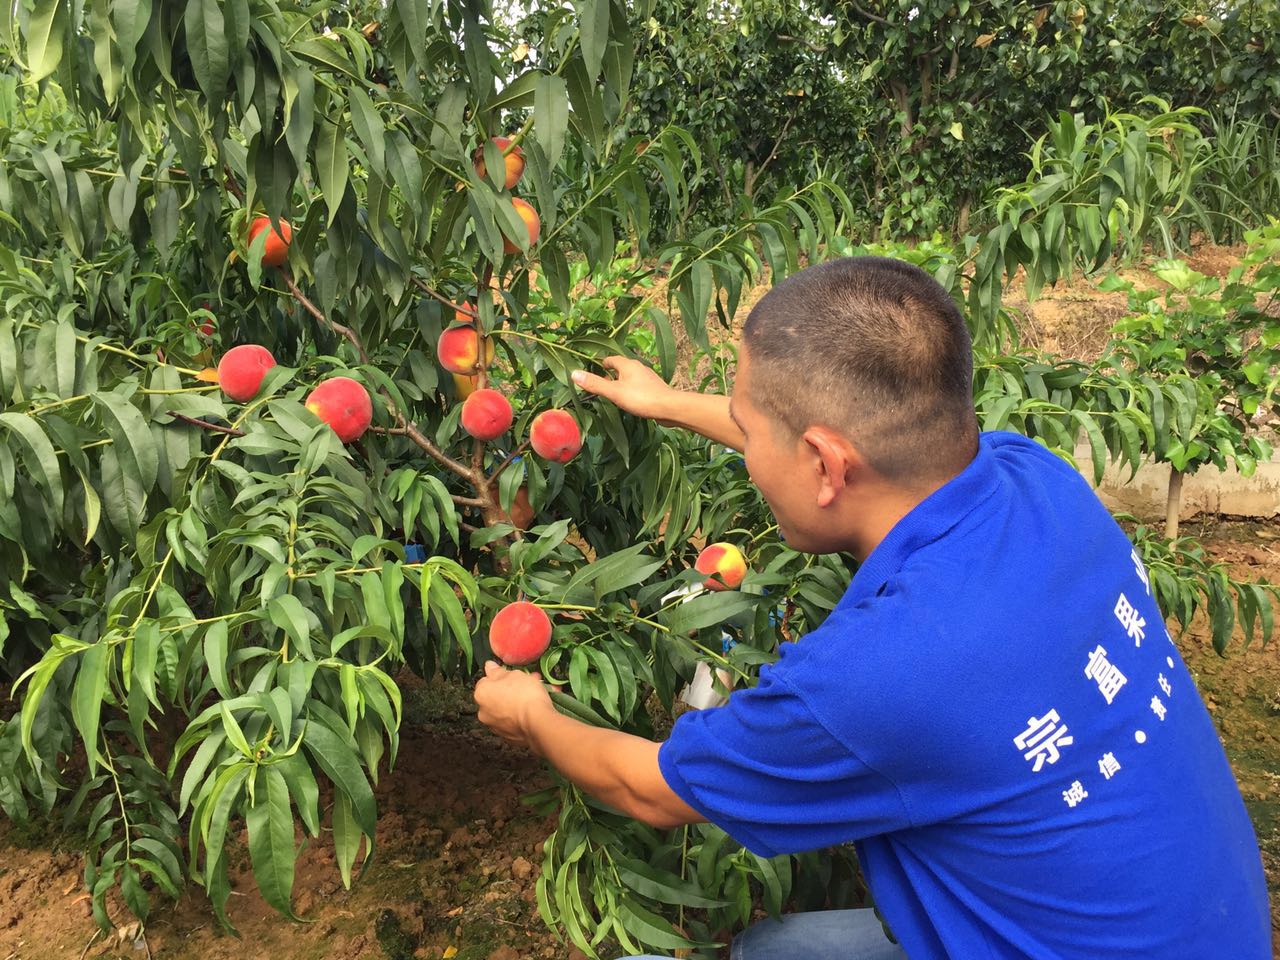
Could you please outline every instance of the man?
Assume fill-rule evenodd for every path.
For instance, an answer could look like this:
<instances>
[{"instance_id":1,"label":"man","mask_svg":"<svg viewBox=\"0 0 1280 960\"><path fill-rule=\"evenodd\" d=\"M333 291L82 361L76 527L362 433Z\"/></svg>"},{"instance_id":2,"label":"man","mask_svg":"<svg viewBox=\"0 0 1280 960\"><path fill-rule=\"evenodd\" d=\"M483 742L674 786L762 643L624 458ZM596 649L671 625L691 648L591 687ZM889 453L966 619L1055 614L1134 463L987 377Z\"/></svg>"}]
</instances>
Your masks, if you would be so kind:
<instances>
[{"instance_id":1,"label":"man","mask_svg":"<svg viewBox=\"0 0 1280 960\"><path fill-rule=\"evenodd\" d=\"M665 744L588 726L557 713L537 677L489 665L475 692L480 720L507 739L530 747L599 799L658 828L709 820L762 856L853 842L876 902L900 946L885 939L869 910L805 914L755 925L733 943L734 958L808 960L1044 958L1262 960L1270 955L1267 894L1256 839L1215 730L1152 598L1148 575L1126 537L1075 470L1041 446L1008 432L979 435L972 403L971 340L950 297L923 270L892 260L864 256L812 266L780 283L750 312L731 399L677 393L635 360L609 358L616 379L576 374L577 384L634 414L689 428L739 450L792 548L819 553L849 551L860 563L848 591L820 628L782 649L781 659L724 706L681 716Z\"/></svg>"}]
</instances>

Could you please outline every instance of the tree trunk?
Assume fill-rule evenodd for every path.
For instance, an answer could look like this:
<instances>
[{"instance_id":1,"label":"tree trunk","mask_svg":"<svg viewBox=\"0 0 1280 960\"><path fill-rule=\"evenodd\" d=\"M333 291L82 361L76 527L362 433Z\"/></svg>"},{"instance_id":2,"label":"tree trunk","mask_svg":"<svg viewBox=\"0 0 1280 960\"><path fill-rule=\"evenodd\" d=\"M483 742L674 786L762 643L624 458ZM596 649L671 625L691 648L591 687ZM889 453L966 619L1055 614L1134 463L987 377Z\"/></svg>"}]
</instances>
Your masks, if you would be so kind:
<instances>
[{"instance_id":1,"label":"tree trunk","mask_svg":"<svg viewBox=\"0 0 1280 960\"><path fill-rule=\"evenodd\" d=\"M1184 473L1171 466L1170 471L1166 509L1165 535L1168 540L1176 539L1178 535L1182 485Z\"/></svg>"},{"instance_id":2,"label":"tree trunk","mask_svg":"<svg viewBox=\"0 0 1280 960\"><path fill-rule=\"evenodd\" d=\"M966 192L962 197L956 225L956 231L959 239L963 241L964 235L968 234L972 200L972 195Z\"/></svg>"}]
</instances>

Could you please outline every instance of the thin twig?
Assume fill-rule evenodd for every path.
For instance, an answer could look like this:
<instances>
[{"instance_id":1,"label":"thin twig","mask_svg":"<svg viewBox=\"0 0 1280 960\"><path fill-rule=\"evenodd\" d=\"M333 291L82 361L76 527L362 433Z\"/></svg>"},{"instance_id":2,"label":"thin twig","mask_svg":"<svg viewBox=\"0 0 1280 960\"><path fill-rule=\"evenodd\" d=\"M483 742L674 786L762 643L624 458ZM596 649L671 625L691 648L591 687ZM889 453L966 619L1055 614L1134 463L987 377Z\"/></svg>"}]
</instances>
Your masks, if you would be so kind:
<instances>
[{"instance_id":1,"label":"thin twig","mask_svg":"<svg viewBox=\"0 0 1280 960\"><path fill-rule=\"evenodd\" d=\"M244 193L238 182L235 178L229 165L224 165L225 184L232 194L242 201L245 199Z\"/></svg>"},{"instance_id":2,"label":"thin twig","mask_svg":"<svg viewBox=\"0 0 1280 960\"><path fill-rule=\"evenodd\" d=\"M234 428L218 425L174 411L166 411L167 415L174 417L174 418L201 428L238 437L245 436L245 432Z\"/></svg>"},{"instance_id":3,"label":"thin twig","mask_svg":"<svg viewBox=\"0 0 1280 960\"><path fill-rule=\"evenodd\" d=\"M80 956L80 960L84 960L84 958L93 944L101 934L101 930L95 929L93 935L85 946ZM13 954L10 955L12 958Z\"/></svg>"},{"instance_id":4,"label":"thin twig","mask_svg":"<svg viewBox=\"0 0 1280 960\"><path fill-rule=\"evenodd\" d=\"M351 328L330 319L323 313L300 291L289 272L285 270L280 270L286 285L294 299L317 320L348 340L356 349L362 364L369 364L369 358L360 340Z\"/></svg>"},{"instance_id":5,"label":"thin twig","mask_svg":"<svg viewBox=\"0 0 1280 960\"><path fill-rule=\"evenodd\" d=\"M479 314L476 310L465 304L459 304L446 298L417 277L412 277L412 281L418 288L442 304L452 308L457 312L465 314L475 319L479 319Z\"/></svg>"},{"instance_id":6,"label":"thin twig","mask_svg":"<svg viewBox=\"0 0 1280 960\"><path fill-rule=\"evenodd\" d=\"M491 474L490 479L490 483L496 483L504 471L524 452L529 448L530 444L529 440L525 440L508 455Z\"/></svg>"},{"instance_id":7,"label":"thin twig","mask_svg":"<svg viewBox=\"0 0 1280 960\"><path fill-rule=\"evenodd\" d=\"M475 507L479 508L487 506L487 502L479 498L460 496L462 495L451 495L453 503L458 505Z\"/></svg>"},{"instance_id":8,"label":"thin twig","mask_svg":"<svg viewBox=\"0 0 1280 960\"><path fill-rule=\"evenodd\" d=\"M870 12L864 9L854 0L850 0L850 6L859 14L868 19L886 25L891 25L891 21L883 17Z\"/></svg>"}]
</instances>

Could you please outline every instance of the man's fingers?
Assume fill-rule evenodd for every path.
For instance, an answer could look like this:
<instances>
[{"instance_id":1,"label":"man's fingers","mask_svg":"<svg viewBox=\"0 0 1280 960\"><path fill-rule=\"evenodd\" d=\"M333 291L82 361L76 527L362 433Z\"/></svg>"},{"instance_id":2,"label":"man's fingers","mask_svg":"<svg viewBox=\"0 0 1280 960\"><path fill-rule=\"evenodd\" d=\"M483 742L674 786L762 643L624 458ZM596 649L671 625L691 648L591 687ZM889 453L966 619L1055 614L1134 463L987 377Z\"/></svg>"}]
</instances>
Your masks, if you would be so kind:
<instances>
[{"instance_id":1,"label":"man's fingers","mask_svg":"<svg viewBox=\"0 0 1280 960\"><path fill-rule=\"evenodd\" d=\"M485 664L485 672L486 676L491 676L502 670L496 661L491 660L487 660Z\"/></svg>"},{"instance_id":2,"label":"man's fingers","mask_svg":"<svg viewBox=\"0 0 1280 960\"><path fill-rule=\"evenodd\" d=\"M583 371L575 371L572 375L573 382L581 389L591 393L604 396L607 400L616 381Z\"/></svg>"}]
</instances>

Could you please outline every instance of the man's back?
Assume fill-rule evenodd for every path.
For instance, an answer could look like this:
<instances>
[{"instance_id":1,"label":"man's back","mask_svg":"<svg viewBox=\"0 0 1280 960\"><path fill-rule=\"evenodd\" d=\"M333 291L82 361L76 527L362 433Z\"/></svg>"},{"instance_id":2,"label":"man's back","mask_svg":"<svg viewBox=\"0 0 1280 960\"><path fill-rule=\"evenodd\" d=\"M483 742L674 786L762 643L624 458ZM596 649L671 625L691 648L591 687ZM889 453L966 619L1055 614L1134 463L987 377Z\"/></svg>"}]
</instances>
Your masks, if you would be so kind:
<instances>
[{"instance_id":1,"label":"man's back","mask_svg":"<svg viewBox=\"0 0 1280 960\"><path fill-rule=\"evenodd\" d=\"M686 801L760 853L791 852L854 839L879 906L912 960L936 957L1223 957L1258 960L1269 956L1266 890L1254 834L1208 715L1162 624L1145 572L1123 535L1079 476L1050 453L1018 436L986 435L975 463L909 514L868 557L843 600L822 628L788 648L755 690L737 692L726 707L683 717L659 757L667 780Z\"/></svg>"}]
</instances>

